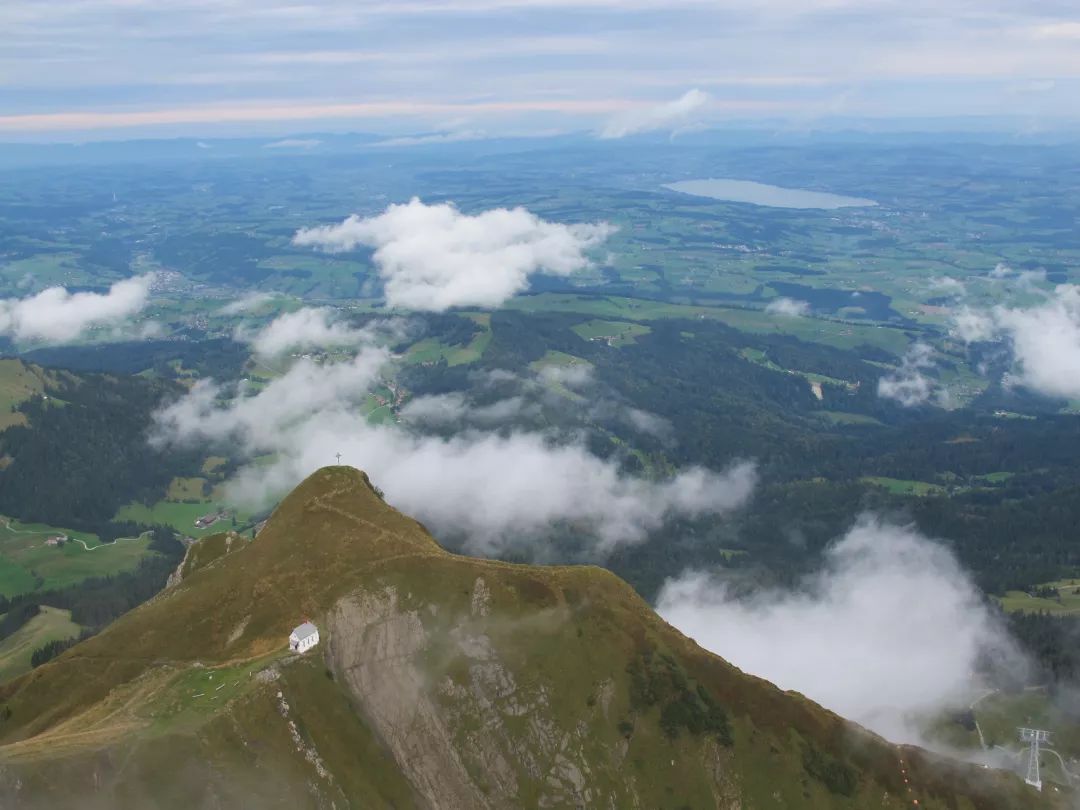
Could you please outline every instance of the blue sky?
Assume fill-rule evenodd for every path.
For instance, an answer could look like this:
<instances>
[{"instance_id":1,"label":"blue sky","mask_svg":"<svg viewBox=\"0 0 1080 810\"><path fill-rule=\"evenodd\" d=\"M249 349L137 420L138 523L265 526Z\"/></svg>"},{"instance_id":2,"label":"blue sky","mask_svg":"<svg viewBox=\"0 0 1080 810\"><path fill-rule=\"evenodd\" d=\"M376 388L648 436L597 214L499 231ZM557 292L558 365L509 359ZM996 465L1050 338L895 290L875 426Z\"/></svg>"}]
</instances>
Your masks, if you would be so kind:
<instances>
[{"instance_id":1,"label":"blue sky","mask_svg":"<svg viewBox=\"0 0 1080 810\"><path fill-rule=\"evenodd\" d=\"M5 0L0 5L0 138L40 140L125 135L276 133L357 129L394 134L436 131L457 138L587 129L608 132L693 128L746 120L782 121L798 127L833 118L905 119L950 116L994 116L1023 131L1054 127L1080 119L1080 4L1072 0L512 0L57 0Z\"/></svg>"}]
</instances>

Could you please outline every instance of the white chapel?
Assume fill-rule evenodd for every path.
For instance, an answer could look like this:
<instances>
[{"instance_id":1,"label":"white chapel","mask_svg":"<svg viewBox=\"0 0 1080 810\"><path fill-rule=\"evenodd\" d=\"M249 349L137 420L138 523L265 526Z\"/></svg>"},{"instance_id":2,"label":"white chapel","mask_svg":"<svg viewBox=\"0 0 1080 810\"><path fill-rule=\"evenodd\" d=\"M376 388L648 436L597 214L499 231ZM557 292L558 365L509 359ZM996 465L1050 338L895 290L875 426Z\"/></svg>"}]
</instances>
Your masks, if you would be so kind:
<instances>
[{"instance_id":1,"label":"white chapel","mask_svg":"<svg viewBox=\"0 0 1080 810\"><path fill-rule=\"evenodd\" d=\"M304 622L293 630L289 637L289 647L291 651L301 653L317 645L320 639L318 630L316 626L310 622Z\"/></svg>"}]
</instances>

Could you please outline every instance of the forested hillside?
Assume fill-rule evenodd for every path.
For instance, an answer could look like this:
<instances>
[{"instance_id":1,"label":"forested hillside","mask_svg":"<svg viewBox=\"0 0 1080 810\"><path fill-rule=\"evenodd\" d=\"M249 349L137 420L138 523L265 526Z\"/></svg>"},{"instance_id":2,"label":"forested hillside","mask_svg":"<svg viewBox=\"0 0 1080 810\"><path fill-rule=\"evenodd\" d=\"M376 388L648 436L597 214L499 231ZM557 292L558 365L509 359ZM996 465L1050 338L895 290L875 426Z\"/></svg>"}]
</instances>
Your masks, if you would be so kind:
<instances>
[{"instance_id":1,"label":"forested hillside","mask_svg":"<svg viewBox=\"0 0 1080 810\"><path fill-rule=\"evenodd\" d=\"M92 531L107 537L118 529L108 527L120 506L134 500L156 500L174 477L197 471L201 462L198 453L154 450L148 443L152 413L167 395L175 396L179 388L169 383L140 376L87 374L65 378L16 406L28 423L13 426L0 433L0 446L6 462L0 472L0 513L25 520Z\"/></svg>"}]
</instances>

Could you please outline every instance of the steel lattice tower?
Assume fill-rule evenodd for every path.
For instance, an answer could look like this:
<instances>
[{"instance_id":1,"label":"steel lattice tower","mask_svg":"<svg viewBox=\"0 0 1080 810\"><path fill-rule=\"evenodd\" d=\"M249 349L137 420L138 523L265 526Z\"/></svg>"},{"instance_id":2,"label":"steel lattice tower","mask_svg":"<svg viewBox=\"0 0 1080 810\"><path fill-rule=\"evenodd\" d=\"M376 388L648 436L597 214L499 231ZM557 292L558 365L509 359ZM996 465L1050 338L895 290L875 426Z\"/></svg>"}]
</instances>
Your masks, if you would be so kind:
<instances>
[{"instance_id":1,"label":"steel lattice tower","mask_svg":"<svg viewBox=\"0 0 1080 810\"><path fill-rule=\"evenodd\" d=\"M1021 742L1029 742L1029 761L1025 780L1027 784L1032 786L1041 791L1042 785L1039 764L1039 744L1049 742L1050 732L1042 730L1027 728L1018 728Z\"/></svg>"}]
</instances>

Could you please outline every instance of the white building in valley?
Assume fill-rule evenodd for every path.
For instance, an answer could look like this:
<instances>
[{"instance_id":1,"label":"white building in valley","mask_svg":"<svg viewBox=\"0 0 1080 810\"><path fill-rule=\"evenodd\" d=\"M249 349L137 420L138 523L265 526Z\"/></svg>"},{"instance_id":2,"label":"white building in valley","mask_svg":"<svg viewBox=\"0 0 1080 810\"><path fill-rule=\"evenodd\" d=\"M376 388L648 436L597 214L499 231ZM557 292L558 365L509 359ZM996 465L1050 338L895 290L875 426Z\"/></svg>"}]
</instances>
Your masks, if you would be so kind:
<instances>
[{"instance_id":1,"label":"white building in valley","mask_svg":"<svg viewBox=\"0 0 1080 810\"><path fill-rule=\"evenodd\" d=\"M289 649L294 652L302 653L317 645L320 639L318 630L316 626L310 622L304 622L293 630L289 637Z\"/></svg>"}]
</instances>

